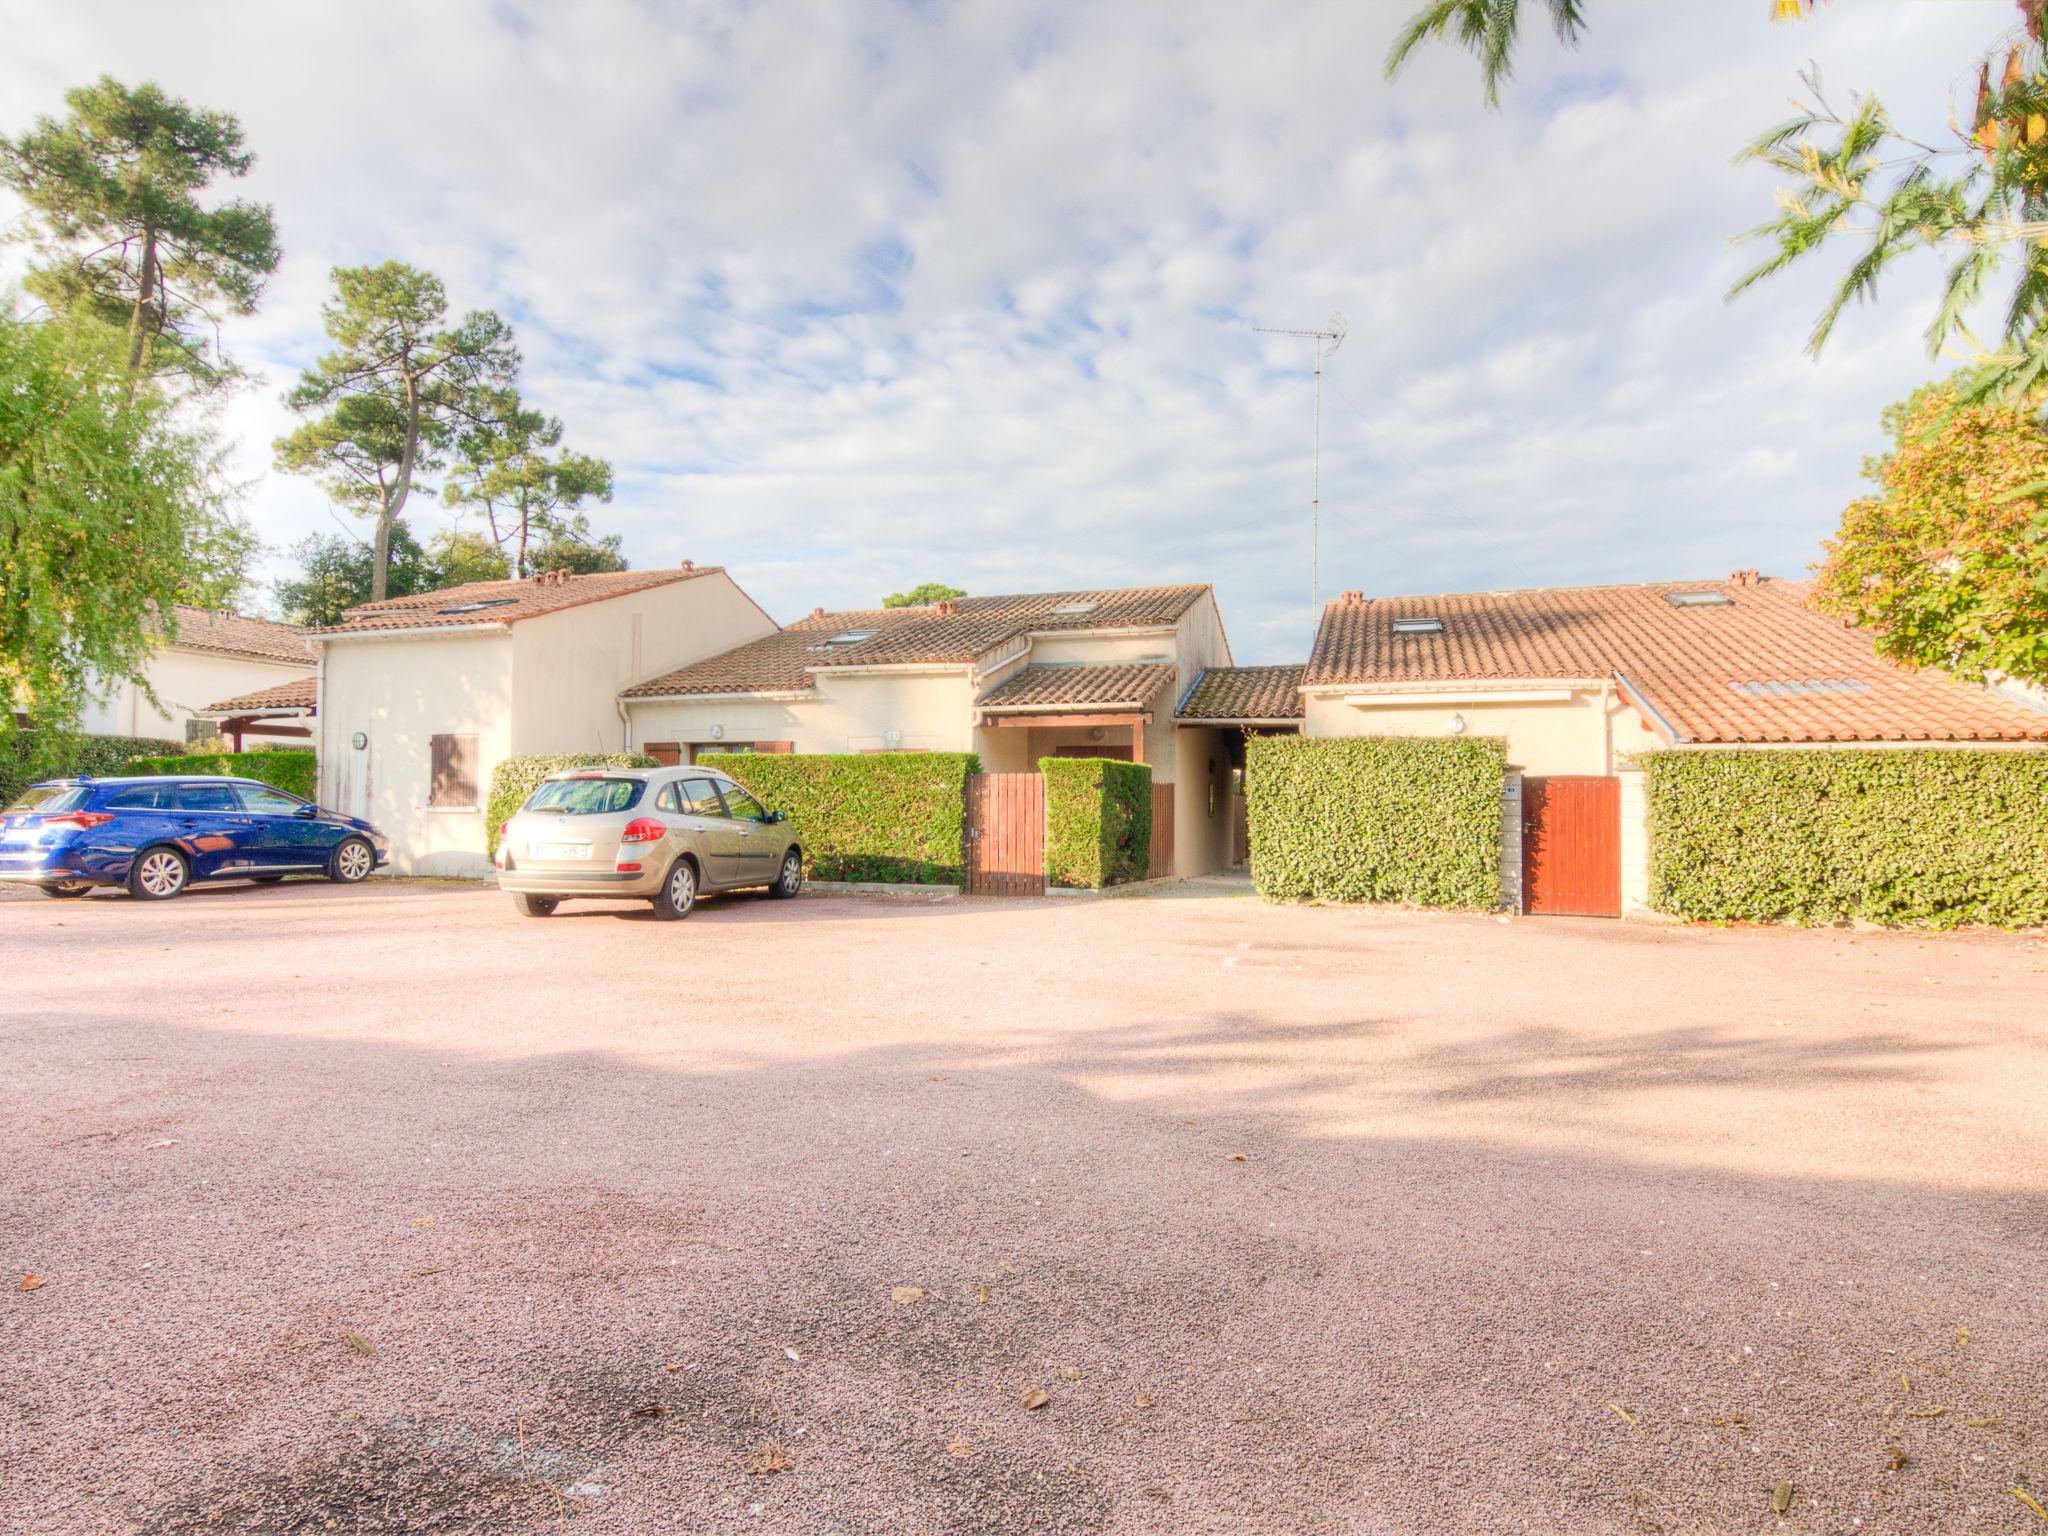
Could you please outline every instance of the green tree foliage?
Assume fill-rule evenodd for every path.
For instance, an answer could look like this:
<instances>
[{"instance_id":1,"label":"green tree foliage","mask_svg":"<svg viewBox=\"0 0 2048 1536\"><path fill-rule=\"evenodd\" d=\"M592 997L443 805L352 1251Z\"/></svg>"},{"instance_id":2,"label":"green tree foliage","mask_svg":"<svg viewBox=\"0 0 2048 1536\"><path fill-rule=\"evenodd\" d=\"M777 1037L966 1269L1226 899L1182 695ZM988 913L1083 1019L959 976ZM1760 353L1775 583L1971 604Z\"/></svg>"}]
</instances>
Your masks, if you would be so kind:
<instances>
[{"instance_id":1,"label":"green tree foliage","mask_svg":"<svg viewBox=\"0 0 2048 1536\"><path fill-rule=\"evenodd\" d=\"M376 556L373 547L349 536L315 534L299 542L290 552L299 564L299 575L279 581L274 590L281 610L290 622L317 627L339 623L347 609L372 600ZM387 596L398 597L434 590L443 585L441 569L402 522L393 524L388 543Z\"/></svg>"},{"instance_id":2,"label":"green tree foliage","mask_svg":"<svg viewBox=\"0 0 2048 1536\"><path fill-rule=\"evenodd\" d=\"M278 469L316 477L333 499L374 521L372 600L387 596L391 534L420 475L440 468L441 455L458 432L489 420L495 400L509 387L519 360L510 329L493 311L471 311L454 327L447 326L445 289L433 275L394 261L377 266L334 269L335 296L322 310L333 349L309 368L285 398L295 412L310 419L274 444Z\"/></svg>"},{"instance_id":3,"label":"green tree foliage","mask_svg":"<svg viewBox=\"0 0 2048 1536\"><path fill-rule=\"evenodd\" d=\"M1731 296L1844 239L1859 247L1810 332L1809 351L1821 351L1848 303L1875 301L1880 274L1914 253L1934 253L1947 267L1926 334L1931 357L1960 340L1976 359L1971 379L1957 392L1961 403L2038 404L2048 383L2048 53L2043 52L2048 0L2016 0L2024 35L1981 61L1975 105L1942 142L1926 144L1899 131L1880 99L1857 96L1839 110L1823 90L1817 71L1802 76L1807 100L1796 116L1765 131L1743 148L1736 162L1761 164L1780 174L1779 217L1749 232L1777 249L1735 283ZM1529 8L1522 0L1429 0L1401 32L1386 62L1390 78L1424 40L1453 40L1480 59L1488 105L1498 105L1498 83L1510 74L1517 32ZM2004 273L2011 279L1997 338L1981 342L1966 329L1966 315ZM1574 45L1585 27L1583 0L1542 0L1560 38ZM1777 14L1791 17L1810 7L1811 0L1778 0ZM1947 79L1929 83L1946 92Z\"/></svg>"},{"instance_id":4,"label":"green tree foliage","mask_svg":"<svg viewBox=\"0 0 2048 1536\"><path fill-rule=\"evenodd\" d=\"M1095 890L1167 872L1149 869L1152 825L1151 767L1104 758L1044 758L1039 763L1045 794L1045 871L1052 884Z\"/></svg>"},{"instance_id":5,"label":"green tree foliage","mask_svg":"<svg viewBox=\"0 0 2048 1536\"><path fill-rule=\"evenodd\" d=\"M1276 736L1250 739L1245 774L1252 870L1256 886L1267 898L1406 903L1484 909L1497 905L1505 750L1500 739Z\"/></svg>"},{"instance_id":6,"label":"green tree foliage","mask_svg":"<svg viewBox=\"0 0 2048 1536\"><path fill-rule=\"evenodd\" d=\"M38 258L25 283L56 312L83 312L126 331L128 374L180 370L205 384L219 381L230 368L217 343L223 314L251 314L280 255L270 207L232 199L207 208L198 197L218 177L245 177L255 158L244 150L241 126L231 114L194 108L151 83L132 89L105 75L98 82L68 92L69 117L43 118L16 139L0 138L0 179L24 201Z\"/></svg>"},{"instance_id":7,"label":"green tree foliage","mask_svg":"<svg viewBox=\"0 0 2048 1536\"><path fill-rule=\"evenodd\" d=\"M124 337L88 317L70 317L36 325L0 311L0 697L14 706L0 712L0 743L17 730L15 710L53 751L70 731L95 687L126 679L146 687L142 673L155 637L174 633L173 603L226 604L241 583L251 541L227 508L210 440L177 420L161 388L130 378Z\"/></svg>"},{"instance_id":8,"label":"green tree foliage","mask_svg":"<svg viewBox=\"0 0 2048 1536\"><path fill-rule=\"evenodd\" d=\"M481 508L492 540L508 555L513 572L521 576L564 567L581 570L625 569L617 554L617 537L610 539L609 557L619 563L605 564L605 540L592 541L587 520L575 513L588 500L609 501L613 493L612 469L608 461L560 448L564 428L560 419L526 408L515 391L507 390L493 403L489 414L457 435L457 456L443 494L451 505ZM555 564L536 557L540 548L554 546Z\"/></svg>"},{"instance_id":9,"label":"green tree foliage","mask_svg":"<svg viewBox=\"0 0 2048 1536\"><path fill-rule=\"evenodd\" d=\"M938 582L925 582L913 587L906 592L888 594L883 600L883 607L889 609L927 605L950 599L956 599L967 595L966 591Z\"/></svg>"},{"instance_id":10,"label":"green tree foliage","mask_svg":"<svg viewBox=\"0 0 2048 1536\"><path fill-rule=\"evenodd\" d=\"M543 542L529 550L529 564L532 571L568 570L575 575L628 570L629 564L622 551L622 536L616 533L600 536L592 534L586 515L576 515L558 520Z\"/></svg>"},{"instance_id":11,"label":"green tree foliage","mask_svg":"<svg viewBox=\"0 0 2048 1536\"><path fill-rule=\"evenodd\" d=\"M1878 650L1910 664L1940 666L1974 681L1999 672L2037 683L2048 683L2048 447L2048 432L2031 406L1959 405L1954 384L1927 387L1884 414L1895 446L1865 467L1882 492L1851 503L1817 573L1816 605L1875 631Z\"/></svg>"},{"instance_id":12,"label":"green tree foliage","mask_svg":"<svg viewBox=\"0 0 2048 1536\"><path fill-rule=\"evenodd\" d=\"M2024 925L2048 923L2048 753L1942 750L1713 751L1691 749L1646 755L1652 905L1660 911L1696 919L1829 923L1849 919L1946 927L1969 923Z\"/></svg>"},{"instance_id":13,"label":"green tree foliage","mask_svg":"<svg viewBox=\"0 0 2048 1536\"><path fill-rule=\"evenodd\" d=\"M485 534L464 530L450 529L436 535L431 542L430 557L437 579L436 586L455 586L469 583L507 580L511 574L508 560L496 543Z\"/></svg>"}]
</instances>

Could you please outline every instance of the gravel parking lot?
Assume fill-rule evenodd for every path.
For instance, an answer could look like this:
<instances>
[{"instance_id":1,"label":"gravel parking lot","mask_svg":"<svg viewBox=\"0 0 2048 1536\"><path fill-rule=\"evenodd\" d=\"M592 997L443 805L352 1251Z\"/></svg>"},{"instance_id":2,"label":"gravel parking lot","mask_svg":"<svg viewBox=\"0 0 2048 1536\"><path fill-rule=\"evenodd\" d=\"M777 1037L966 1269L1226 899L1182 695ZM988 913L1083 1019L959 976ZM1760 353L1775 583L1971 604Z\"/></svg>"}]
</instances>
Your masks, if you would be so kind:
<instances>
[{"instance_id":1,"label":"gravel parking lot","mask_svg":"<svg viewBox=\"0 0 2048 1536\"><path fill-rule=\"evenodd\" d=\"M2042 1531L2048 1488L2048 945L2040 937L1675 929L1153 898L1098 902L712 901L682 925L591 907L538 923L478 887L387 882L208 889L156 907L118 897L0 903L1 1013L0 1529L9 1532L1167 1532Z\"/></svg>"}]
</instances>

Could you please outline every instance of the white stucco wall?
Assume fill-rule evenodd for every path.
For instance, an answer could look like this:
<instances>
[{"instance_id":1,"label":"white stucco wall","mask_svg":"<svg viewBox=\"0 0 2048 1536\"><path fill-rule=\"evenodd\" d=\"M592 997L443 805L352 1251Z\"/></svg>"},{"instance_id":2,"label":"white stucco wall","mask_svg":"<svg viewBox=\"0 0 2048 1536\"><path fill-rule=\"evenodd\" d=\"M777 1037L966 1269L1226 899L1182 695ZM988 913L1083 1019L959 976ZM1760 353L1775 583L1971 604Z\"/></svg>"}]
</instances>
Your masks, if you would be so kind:
<instances>
[{"instance_id":1,"label":"white stucco wall","mask_svg":"<svg viewBox=\"0 0 2048 1536\"><path fill-rule=\"evenodd\" d=\"M155 650L144 672L159 701L153 706L133 683L117 683L83 711L80 729L87 734L159 737L183 741L188 722L213 703L308 676L314 669L314 661L277 662L165 647Z\"/></svg>"},{"instance_id":2,"label":"white stucco wall","mask_svg":"<svg viewBox=\"0 0 2048 1536\"><path fill-rule=\"evenodd\" d=\"M478 877L490 873L483 806L493 768L514 750L514 639L511 632L501 630L383 639L372 636L326 637L317 740L320 744L321 802L370 819L391 838L393 873ZM469 734L478 738L478 804L474 809L430 809L432 735ZM350 746L356 731L368 738L361 751Z\"/></svg>"},{"instance_id":3,"label":"white stucco wall","mask_svg":"<svg viewBox=\"0 0 2048 1536\"><path fill-rule=\"evenodd\" d=\"M628 701L636 748L654 742L703 745L760 740L790 741L798 753L852 753L898 748L943 751L975 750L972 706L975 692L965 668L940 671L839 675L819 673L813 697L778 699L732 695L706 699ZM888 740L891 731L901 734L896 742Z\"/></svg>"}]
</instances>

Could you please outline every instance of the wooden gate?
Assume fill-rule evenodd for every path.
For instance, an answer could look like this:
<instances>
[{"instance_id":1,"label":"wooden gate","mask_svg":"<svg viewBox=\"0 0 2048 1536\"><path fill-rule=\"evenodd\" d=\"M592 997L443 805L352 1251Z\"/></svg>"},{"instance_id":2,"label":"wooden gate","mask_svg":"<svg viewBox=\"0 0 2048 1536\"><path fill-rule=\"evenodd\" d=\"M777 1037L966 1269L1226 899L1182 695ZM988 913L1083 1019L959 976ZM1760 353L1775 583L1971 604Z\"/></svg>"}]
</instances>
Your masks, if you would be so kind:
<instances>
[{"instance_id":1,"label":"wooden gate","mask_svg":"<svg viewBox=\"0 0 2048 1536\"><path fill-rule=\"evenodd\" d=\"M1620 781L1614 777L1527 777L1522 784L1523 909L1530 914L1620 917Z\"/></svg>"},{"instance_id":2,"label":"wooden gate","mask_svg":"<svg viewBox=\"0 0 2048 1536\"><path fill-rule=\"evenodd\" d=\"M968 894L972 895L1011 896L1042 896L1045 892L1044 855L1045 829L1044 779L1038 773L985 773L968 776L967 785Z\"/></svg>"},{"instance_id":3,"label":"wooden gate","mask_svg":"<svg viewBox=\"0 0 2048 1536\"><path fill-rule=\"evenodd\" d=\"M1151 787L1151 807L1152 817L1149 847L1148 878L1161 878L1173 873L1174 855L1174 785L1154 782Z\"/></svg>"}]
</instances>

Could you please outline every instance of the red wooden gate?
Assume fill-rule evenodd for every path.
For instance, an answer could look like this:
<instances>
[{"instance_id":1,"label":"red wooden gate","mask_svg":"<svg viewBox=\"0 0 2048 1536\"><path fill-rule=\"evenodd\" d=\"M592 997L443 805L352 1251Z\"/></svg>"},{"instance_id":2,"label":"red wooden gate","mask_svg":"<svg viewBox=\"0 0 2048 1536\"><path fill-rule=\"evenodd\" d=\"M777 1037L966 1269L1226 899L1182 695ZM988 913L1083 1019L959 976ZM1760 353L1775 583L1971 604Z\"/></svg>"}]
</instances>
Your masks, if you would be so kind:
<instances>
[{"instance_id":1,"label":"red wooden gate","mask_svg":"<svg viewBox=\"0 0 2048 1536\"><path fill-rule=\"evenodd\" d=\"M1014 896L1042 896L1045 892L1044 855L1045 827L1044 779L1038 773L985 773L970 776L967 781L968 891L971 895Z\"/></svg>"},{"instance_id":2,"label":"red wooden gate","mask_svg":"<svg viewBox=\"0 0 2048 1536\"><path fill-rule=\"evenodd\" d=\"M1149 849L1148 878L1161 878L1173 873L1174 855L1174 785L1155 782L1151 786L1151 806L1152 816Z\"/></svg>"},{"instance_id":3,"label":"red wooden gate","mask_svg":"<svg viewBox=\"0 0 2048 1536\"><path fill-rule=\"evenodd\" d=\"M1609 777L1526 777L1522 789L1523 818L1522 849L1524 911L1533 914L1619 917L1621 912L1619 779Z\"/></svg>"}]
</instances>

